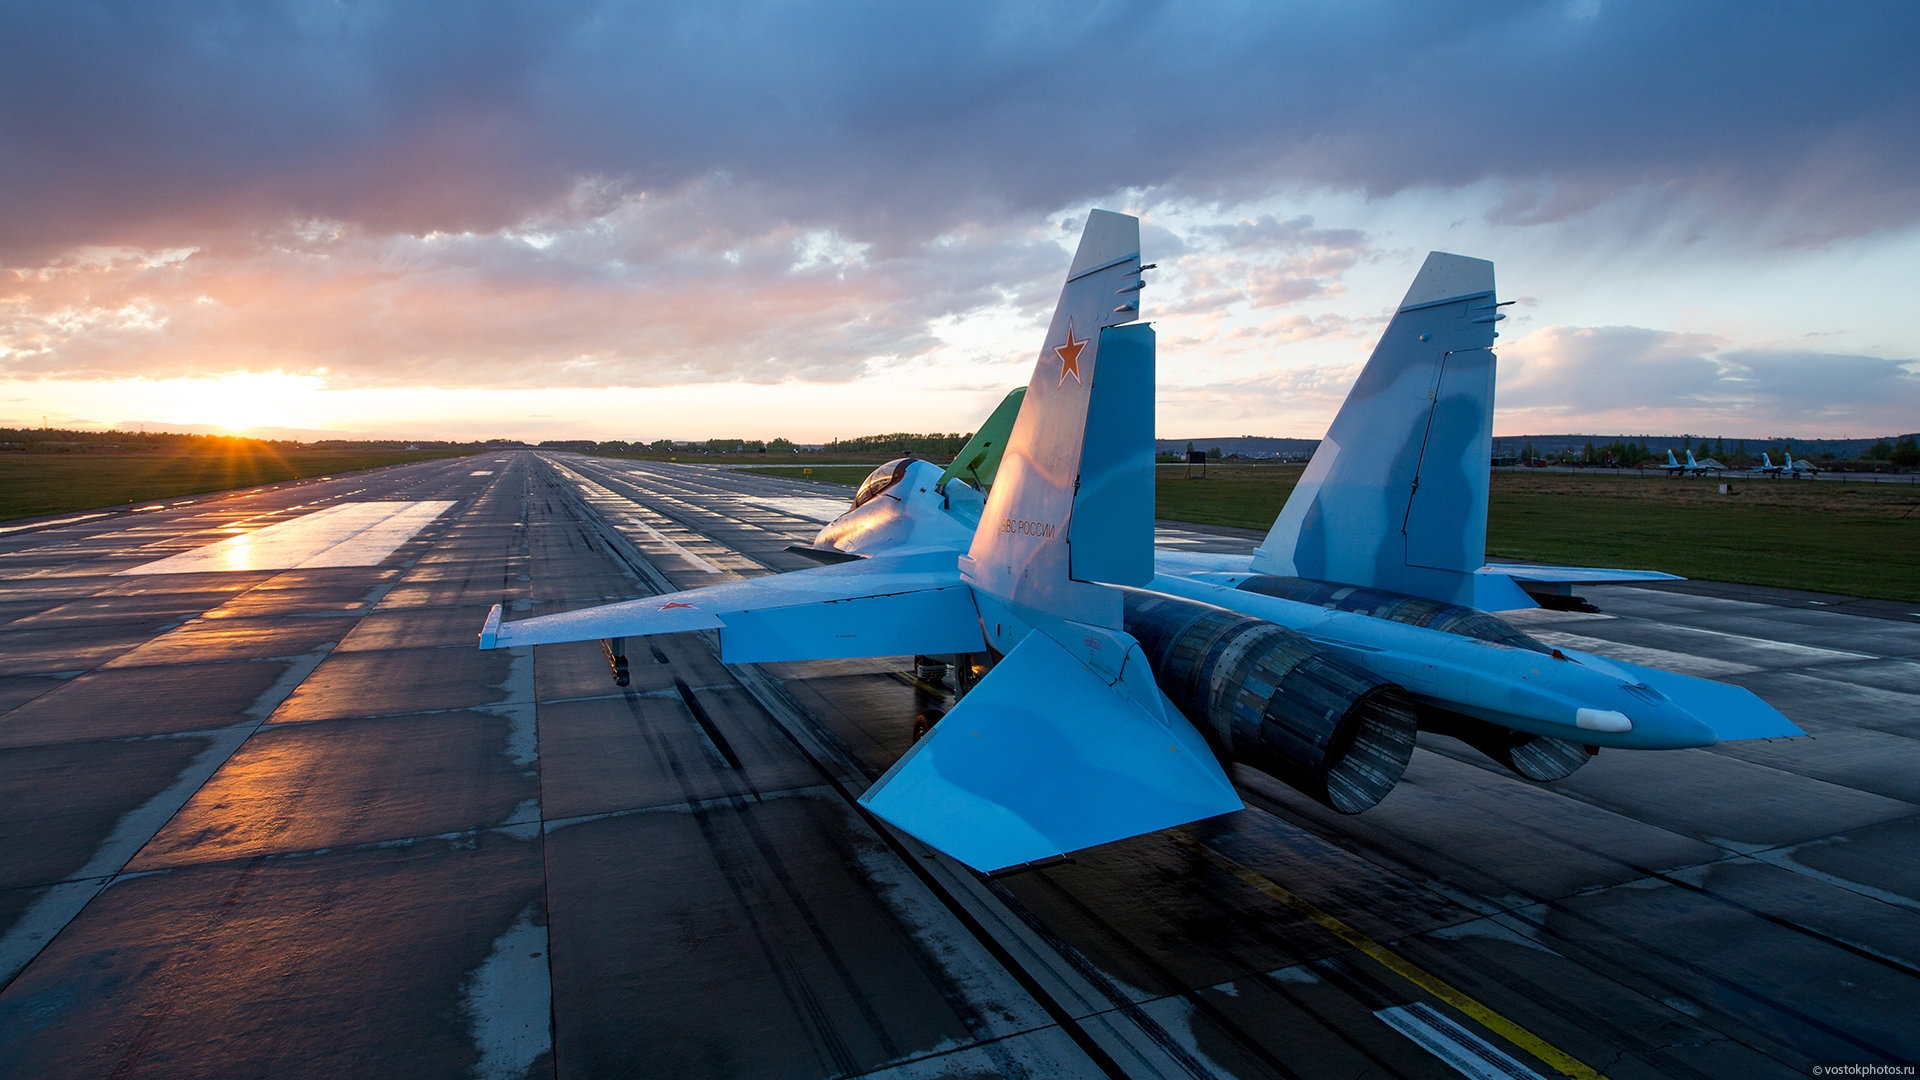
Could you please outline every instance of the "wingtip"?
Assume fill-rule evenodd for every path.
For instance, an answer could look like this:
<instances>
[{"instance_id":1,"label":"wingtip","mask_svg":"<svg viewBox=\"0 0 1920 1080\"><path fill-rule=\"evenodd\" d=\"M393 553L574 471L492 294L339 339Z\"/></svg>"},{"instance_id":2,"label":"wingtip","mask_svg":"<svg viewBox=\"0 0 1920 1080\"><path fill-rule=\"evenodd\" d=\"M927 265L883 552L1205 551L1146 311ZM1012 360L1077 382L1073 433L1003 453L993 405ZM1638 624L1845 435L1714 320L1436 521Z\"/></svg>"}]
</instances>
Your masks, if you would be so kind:
<instances>
[{"instance_id":1,"label":"wingtip","mask_svg":"<svg viewBox=\"0 0 1920 1080\"><path fill-rule=\"evenodd\" d=\"M496 603L490 610L479 636L479 648L484 651L498 648L498 637L501 627L503 612L502 604Z\"/></svg>"}]
</instances>

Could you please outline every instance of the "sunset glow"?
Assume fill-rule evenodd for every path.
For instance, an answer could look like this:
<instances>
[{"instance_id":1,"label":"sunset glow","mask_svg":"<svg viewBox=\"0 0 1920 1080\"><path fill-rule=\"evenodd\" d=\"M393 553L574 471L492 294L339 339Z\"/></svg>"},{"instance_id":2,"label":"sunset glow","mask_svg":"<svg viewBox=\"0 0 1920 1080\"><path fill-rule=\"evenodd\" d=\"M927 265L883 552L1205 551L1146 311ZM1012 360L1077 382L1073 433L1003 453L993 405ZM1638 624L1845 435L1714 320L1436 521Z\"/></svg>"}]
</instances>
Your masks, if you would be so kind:
<instances>
[{"instance_id":1,"label":"sunset glow","mask_svg":"<svg viewBox=\"0 0 1920 1080\"><path fill-rule=\"evenodd\" d=\"M1914 16L1896 6L1838 21L1771 9L1744 17L1737 42L1709 12L1610 3L1538 6L1509 19L1452 19L1412 7L1378 20L1288 11L1225 13L920 12L884 34L773 35L691 15L556 11L537 28L479 22L430 67L403 64L407 34L383 16L293 31L267 14L179 14L179 39L226 42L214 58L119 42L134 22L74 32L33 70L94 73L91 48L137 58L67 112L14 111L0 165L0 424L154 425L313 437L836 438L893 429L966 430L1031 370L1060 275L1088 207L1139 214L1150 275L1141 311L1160 333L1160 433L1319 436L1425 253L1437 249L1493 259L1511 318L1502 328L1498 431L1712 431L1734 436L1895 434L1920 426L1920 328L1907 313L1920 253L1920 200L1911 184L1920 102L1904 51ZM1155 72L1157 90L1116 129L1106 82L1048 77L1059 49L1117 72ZM1378 59L1411 49L1445 79L1403 77ZM1498 130L1479 117L1486 101L1503 102Z\"/></svg>"}]
</instances>

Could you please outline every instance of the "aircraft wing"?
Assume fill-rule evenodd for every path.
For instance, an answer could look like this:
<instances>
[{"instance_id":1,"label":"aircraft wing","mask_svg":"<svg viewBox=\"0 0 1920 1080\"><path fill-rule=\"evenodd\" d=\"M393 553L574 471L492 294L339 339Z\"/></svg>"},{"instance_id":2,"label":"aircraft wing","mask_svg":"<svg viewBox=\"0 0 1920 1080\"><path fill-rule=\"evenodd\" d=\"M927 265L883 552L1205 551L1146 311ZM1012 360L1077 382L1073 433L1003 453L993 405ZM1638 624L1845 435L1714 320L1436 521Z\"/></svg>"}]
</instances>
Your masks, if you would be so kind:
<instances>
[{"instance_id":1,"label":"aircraft wing","mask_svg":"<svg viewBox=\"0 0 1920 1080\"><path fill-rule=\"evenodd\" d=\"M1765 738L1803 737L1806 733L1780 712L1743 687L1693 677L1563 648L1562 652L1588 667L1618 675L1625 682L1649 686L1675 705L1693 715L1712 732L1718 742Z\"/></svg>"},{"instance_id":2,"label":"aircraft wing","mask_svg":"<svg viewBox=\"0 0 1920 1080\"><path fill-rule=\"evenodd\" d=\"M1041 630L1029 634L859 800L885 820L976 869L989 872L1239 809L1243 805L1203 737L1155 685L1146 657L1126 635L1102 630L1101 636L1129 642L1120 680L1111 683Z\"/></svg>"},{"instance_id":3,"label":"aircraft wing","mask_svg":"<svg viewBox=\"0 0 1920 1080\"><path fill-rule=\"evenodd\" d=\"M509 622L496 604L480 636L482 649L708 630L719 631L723 662L744 663L984 651L973 595L960 580L954 554L933 552L820 567Z\"/></svg>"}]
</instances>

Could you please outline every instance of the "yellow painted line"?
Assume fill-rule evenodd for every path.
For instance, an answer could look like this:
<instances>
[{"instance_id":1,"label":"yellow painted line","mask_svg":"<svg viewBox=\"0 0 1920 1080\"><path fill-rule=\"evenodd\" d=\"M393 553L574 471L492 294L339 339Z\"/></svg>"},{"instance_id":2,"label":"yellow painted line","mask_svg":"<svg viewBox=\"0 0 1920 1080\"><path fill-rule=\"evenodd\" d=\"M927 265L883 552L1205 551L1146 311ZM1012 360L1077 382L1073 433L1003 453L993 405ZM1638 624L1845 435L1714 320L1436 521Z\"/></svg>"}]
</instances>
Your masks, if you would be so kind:
<instances>
[{"instance_id":1,"label":"yellow painted line","mask_svg":"<svg viewBox=\"0 0 1920 1080\"><path fill-rule=\"evenodd\" d=\"M1176 829L1170 834L1181 844L1215 862L1244 883L1302 915L1403 978L1461 1012L1564 1075L1582 1080L1606 1080L1600 1073L1523 1028L1332 915L1253 870L1212 849L1185 832Z\"/></svg>"}]
</instances>

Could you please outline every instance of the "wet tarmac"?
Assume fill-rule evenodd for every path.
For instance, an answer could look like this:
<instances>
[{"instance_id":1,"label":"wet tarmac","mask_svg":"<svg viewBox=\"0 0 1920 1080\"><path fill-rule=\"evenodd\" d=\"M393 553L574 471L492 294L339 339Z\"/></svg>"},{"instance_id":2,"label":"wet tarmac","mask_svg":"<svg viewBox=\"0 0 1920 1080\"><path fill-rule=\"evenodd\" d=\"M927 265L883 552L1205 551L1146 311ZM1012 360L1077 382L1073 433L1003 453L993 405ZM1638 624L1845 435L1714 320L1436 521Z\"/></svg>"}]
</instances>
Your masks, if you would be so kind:
<instances>
[{"instance_id":1,"label":"wet tarmac","mask_svg":"<svg viewBox=\"0 0 1920 1080\"><path fill-rule=\"evenodd\" d=\"M1424 735L1404 782L1373 812L1344 818L1256 772L1236 770L1248 810L1080 854L1070 862L988 881L863 816L852 802L909 744L911 717L945 697L894 660L725 668L696 634L634 644L632 686L616 688L594 644L481 654L473 637L492 603L519 617L814 564L783 549L809 540L846 489L712 468L502 451L0 533L0 1076L1411 1076L1805 1077L1815 1065L1915 1062L1920 1048L1920 607L1705 583L1587 590L1602 614L1532 612L1515 620L1545 640L1741 683L1773 702L1813 737L1656 754L1609 752L1554 786L1524 783L1456 741ZM327 507L370 501L420 504L368 544L299 524ZM284 567L178 555L272 527ZM1160 542L1190 550L1249 550L1255 534L1165 525Z\"/></svg>"}]
</instances>

